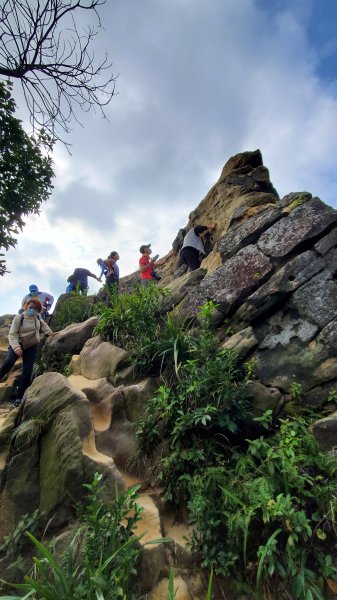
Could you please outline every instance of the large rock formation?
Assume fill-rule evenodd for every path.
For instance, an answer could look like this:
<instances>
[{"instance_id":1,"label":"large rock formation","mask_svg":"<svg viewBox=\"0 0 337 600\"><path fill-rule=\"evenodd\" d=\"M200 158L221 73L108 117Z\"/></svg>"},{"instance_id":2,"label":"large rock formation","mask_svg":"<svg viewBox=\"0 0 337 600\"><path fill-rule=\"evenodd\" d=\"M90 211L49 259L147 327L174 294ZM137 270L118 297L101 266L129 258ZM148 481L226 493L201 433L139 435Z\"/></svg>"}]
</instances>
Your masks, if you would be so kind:
<instances>
[{"instance_id":1,"label":"large rock formation","mask_svg":"<svg viewBox=\"0 0 337 600\"><path fill-rule=\"evenodd\" d=\"M261 415L268 407L275 415L286 413L295 383L302 402L318 407L337 397L337 315L337 212L307 192L291 193L280 200L270 181L268 171L263 165L259 150L236 155L227 162L218 181L190 216L188 224L178 232L172 246L179 252L185 232L198 224L216 222L216 229L206 242L208 254L198 270L187 274L174 257L161 269L162 279L160 285L168 290L161 308L162 313L173 310L194 321L201 305L211 299L217 306L216 325L221 347L235 349L241 361L255 360L258 381L249 382L246 392L253 405L253 415ZM73 499L81 498L81 484L91 480L95 471L103 472L109 493L113 494L115 483L121 487L147 476L148 466L134 460L136 447L136 419L142 415L159 382L155 379L136 380L126 351L92 335L97 318L93 317L83 323L70 326L46 342L43 351L45 358L74 355L71 361L72 375L67 379L60 374L49 373L37 378L27 392L25 405L20 409L9 412L6 403L0 413L0 452L1 504L0 537L13 529L23 513L39 508L47 518L53 514L54 525L66 524L73 516ZM183 599L202 597L201 586L191 584L191 558L182 540L185 530L180 531L156 494L142 494L141 501L148 519L141 527L148 532L154 524L153 537L172 535L176 541L173 548L155 547L142 556L142 590L152 590L158 599L167 597L168 565L174 563ZM336 430L336 413L317 423L313 430L323 449L331 450ZM0 385L0 402L8 401L15 377ZM3 317L0 323L0 352L4 350L9 317ZM125 280L130 286L139 275L133 274ZM337 408L330 401L331 413Z\"/></svg>"}]
</instances>

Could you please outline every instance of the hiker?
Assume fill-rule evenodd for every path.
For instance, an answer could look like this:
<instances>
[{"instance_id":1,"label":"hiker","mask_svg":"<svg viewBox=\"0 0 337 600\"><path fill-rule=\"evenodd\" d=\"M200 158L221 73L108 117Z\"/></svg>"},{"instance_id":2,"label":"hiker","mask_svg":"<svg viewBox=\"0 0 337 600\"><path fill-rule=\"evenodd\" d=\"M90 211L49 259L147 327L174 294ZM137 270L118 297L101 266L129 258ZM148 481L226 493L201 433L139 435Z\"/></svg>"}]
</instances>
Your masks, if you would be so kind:
<instances>
[{"instance_id":1,"label":"hiker","mask_svg":"<svg viewBox=\"0 0 337 600\"><path fill-rule=\"evenodd\" d=\"M120 259L119 255L117 251L113 251L108 255L108 260L112 270L112 273L109 273L106 277L106 283L110 288L114 283L116 288L120 287L119 286L119 268L116 262Z\"/></svg>"},{"instance_id":2,"label":"hiker","mask_svg":"<svg viewBox=\"0 0 337 600\"><path fill-rule=\"evenodd\" d=\"M113 274L113 270L111 268L111 260L107 259L103 261L103 259L99 258L98 258L96 262L97 262L98 266L101 267L101 271L99 277L100 282L101 280L103 275L106 276L109 274Z\"/></svg>"},{"instance_id":3,"label":"hiker","mask_svg":"<svg viewBox=\"0 0 337 600\"><path fill-rule=\"evenodd\" d=\"M36 298L31 298L25 303L23 313L15 316L11 325L8 338L9 342L9 348L4 362L0 368L0 380L10 371L20 356L23 361L22 372L17 391L17 396L13 406L17 407L21 405L24 393L26 389L31 383L31 376L40 338L40 332L43 332L50 336L56 335L53 332L41 317L43 307L40 301Z\"/></svg>"},{"instance_id":4,"label":"hiker","mask_svg":"<svg viewBox=\"0 0 337 600\"><path fill-rule=\"evenodd\" d=\"M194 227L188 231L184 238L182 247L180 251L180 256L183 262L189 267L191 271L198 269L200 267L201 261L200 254L206 256L203 242L201 238L204 238L207 233L214 230L215 224L204 225Z\"/></svg>"},{"instance_id":5,"label":"hiker","mask_svg":"<svg viewBox=\"0 0 337 600\"><path fill-rule=\"evenodd\" d=\"M95 274L91 273L88 269L82 268L76 268L73 274L68 277L67 281L69 284L66 289L66 293L67 292L75 291L78 287L82 294L86 295L89 288L88 283L88 277L92 277L99 282L102 281Z\"/></svg>"},{"instance_id":6,"label":"hiker","mask_svg":"<svg viewBox=\"0 0 337 600\"><path fill-rule=\"evenodd\" d=\"M157 256L150 260L150 256L152 252L151 244L144 245L140 246L139 250L142 255L139 261L139 267L141 279L141 284L145 286L150 285L161 279L159 275L154 270L155 267L165 265L174 251L170 251L168 255L167 255L161 259L157 260L158 256Z\"/></svg>"},{"instance_id":7,"label":"hiker","mask_svg":"<svg viewBox=\"0 0 337 600\"><path fill-rule=\"evenodd\" d=\"M32 283L29 287L29 293L23 298L21 308L19 313L23 313L23 308L25 304L29 299L33 298L37 298L41 303L43 307L43 310L41 314L42 319L49 315L49 311L54 301L54 297L48 293L39 291L38 286Z\"/></svg>"}]
</instances>

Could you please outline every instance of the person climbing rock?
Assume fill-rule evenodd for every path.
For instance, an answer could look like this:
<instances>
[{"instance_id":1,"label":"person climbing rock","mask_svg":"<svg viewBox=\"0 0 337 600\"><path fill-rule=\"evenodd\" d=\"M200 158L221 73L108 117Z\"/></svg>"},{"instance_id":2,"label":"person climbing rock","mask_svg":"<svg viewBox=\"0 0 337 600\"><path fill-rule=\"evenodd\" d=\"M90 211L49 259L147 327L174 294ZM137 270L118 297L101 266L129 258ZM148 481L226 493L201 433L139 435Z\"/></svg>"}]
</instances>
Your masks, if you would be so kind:
<instances>
[{"instance_id":1,"label":"person climbing rock","mask_svg":"<svg viewBox=\"0 0 337 600\"><path fill-rule=\"evenodd\" d=\"M73 274L68 277L67 281L69 285L67 286L66 291L67 292L75 291L78 285L79 291L84 295L86 295L89 288L88 283L88 277L92 277L99 282L101 281L99 277L92 273L88 269L82 268L76 268Z\"/></svg>"},{"instance_id":2,"label":"person climbing rock","mask_svg":"<svg viewBox=\"0 0 337 600\"><path fill-rule=\"evenodd\" d=\"M55 335L54 333L41 317L43 311L43 307L40 301L36 298L31 298L25 303L23 313L15 316L11 325L8 338L9 342L9 346L5 360L0 369L0 380L9 372L19 358L21 356L23 361L22 372L17 391L17 396L13 406L17 407L21 405L23 396L25 391L30 384L33 367L40 339L40 332L46 333L49 337Z\"/></svg>"},{"instance_id":3,"label":"person climbing rock","mask_svg":"<svg viewBox=\"0 0 337 600\"><path fill-rule=\"evenodd\" d=\"M184 238L182 247L180 251L180 256L183 262L189 267L191 271L198 269L200 267L201 261L200 254L206 256L205 247L204 249L203 239L207 233L213 231L216 225L212 223L207 225L200 225L193 228L188 231Z\"/></svg>"},{"instance_id":4,"label":"person climbing rock","mask_svg":"<svg viewBox=\"0 0 337 600\"><path fill-rule=\"evenodd\" d=\"M23 308L27 301L32 298L36 298L42 303L43 309L41 316L44 320L49 313L51 307L54 301L54 297L49 293L39 291L38 286L32 283L29 287L29 294L23 297L21 308L19 312L21 313L23 312Z\"/></svg>"},{"instance_id":5,"label":"person climbing rock","mask_svg":"<svg viewBox=\"0 0 337 600\"><path fill-rule=\"evenodd\" d=\"M174 252L173 250L169 252L166 256L161 259L157 260L157 257L150 259L150 256L152 252L151 244L141 245L139 250L142 255L139 261L139 267L141 279L141 284L145 286L150 285L156 282L160 278L156 272L153 272L155 267L164 265L168 261L170 257Z\"/></svg>"},{"instance_id":6,"label":"person climbing rock","mask_svg":"<svg viewBox=\"0 0 337 600\"><path fill-rule=\"evenodd\" d=\"M107 274L106 279L106 283L110 288L113 284L117 290L119 286L119 268L117 264L117 262L120 258L118 253L117 251L113 251L109 254L108 259L109 263L112 271L112 273Z\"/></svg>"}]
</instances>

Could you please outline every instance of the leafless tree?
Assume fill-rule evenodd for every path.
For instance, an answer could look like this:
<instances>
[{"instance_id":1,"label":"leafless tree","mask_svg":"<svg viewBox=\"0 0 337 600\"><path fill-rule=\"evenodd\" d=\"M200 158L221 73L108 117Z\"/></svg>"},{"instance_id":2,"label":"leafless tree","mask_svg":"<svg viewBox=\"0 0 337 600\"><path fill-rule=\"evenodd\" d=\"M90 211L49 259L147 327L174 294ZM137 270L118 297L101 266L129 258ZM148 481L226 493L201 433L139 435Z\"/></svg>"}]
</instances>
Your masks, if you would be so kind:
<instances>
[{"instance_id":1,"label":"leafless tree","mask_svg":"<svg viewBox=\"0 0 337 600\"><path fill-rule=\"evenodd\" d=\"M64 134L69 132L72 119L78 120L76 113L76 108L86 111L97 108L105 118L104 108L110 101L115 92L116 77L112 75L111 66L106 51L100 60L96 61L92 46L101 24L98 10L107 0L0 0L0 75L10 80L20 79L24 95L28 107L33 128L41 127L49 133L53 140L61 139ZM86 11L90 13L89 22L95 21L95 25L81 25L80 20Z\"/></svg>"}]
</instances>

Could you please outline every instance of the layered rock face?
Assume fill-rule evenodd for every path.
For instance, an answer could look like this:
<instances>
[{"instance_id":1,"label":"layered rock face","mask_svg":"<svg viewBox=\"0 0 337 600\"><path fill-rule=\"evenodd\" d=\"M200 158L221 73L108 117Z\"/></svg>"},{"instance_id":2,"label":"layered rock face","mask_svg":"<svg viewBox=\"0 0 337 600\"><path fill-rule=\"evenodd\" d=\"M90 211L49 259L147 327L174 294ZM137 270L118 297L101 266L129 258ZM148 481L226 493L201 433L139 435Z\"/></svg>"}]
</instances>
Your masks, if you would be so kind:
<instances>
[{"instance_id":1,"label":"layered rock face","mask_svg":"<svg viewBox=\"0 0 337 600\"><path fill-rule=\"evenodd\" d=\"M190 216L188 224L178 232L172 246L179 252L185 233L195 225L216 222L216 229L206 242L207 256L197 271L189 272L179 266L178 258L173 258L161 270L162 279L159 285L168 289L161 308L162 312L176 311L195 321L200 306L211 299L217 306L215 324L219 337L219 346L236 349L241 361L255 359L257 381L249 381L246 391L256 416L270 408L275 415L289 411L293 384L300 384L302 402L318 407L337 397L337 315L337 212L307 192L289 194L280 200L270 181L268 170L263 165L259 150L236 155L227 162L218 181ZM13 371L7 381L0 384L0 508L0 538L13 529L22 515L37 508L59 528L72 519L74 501L82 498L82 483L91 481L96 470L103 473L109 496L114 495L116 485L121 488L147 477L146 467L135 463L137 418L142 415L158 384L158 379L135 380L132 367L126 365L127 352L92 335L98 318L92 317L83 323L70 326L48 339L43 349L43 356L56 358L72 353L71 374L68 379L57 373L47 373L37 378L26 392L26 400L22 408L9 411L8 403L19 370ZM182 575L177 600L203 598L202 585L194 587L190 580L192 560L182 540L186 531L173 524L174 518L160 503L160 494L143 492L140 499L146 518L140 527L148 533L154 523L153 537L172 536L176 541L170 546L155 546L142 557L142 589L159 600L167 598L167 577L170 564L175 564L177 578ZM329 451L334 446L337 430L336 412L315 424L313 430L322 448ZM0 354L4 357L10 316L0 317ZM138 281L138 274L127 277L125 283Z\"/></svg>"},{"instance_id":2,"label":"layered rock face","mask_svg":"<svg viewBox=\"0 0 337 600\"><path fill-rule=\"evenodd\" d=\"M233 340L228 340L227 346L237 348L238 333L245 341L245 350L240 346L240 353L243 359L253 358L257 360L257 376L263 385L279 388L282 394L288 394L293 383L301 384L303 391L303 401L320 406L336 387L337 379L336 323L337 297L336 267L337 245L337 211L307 192L291 193L280 200L269 179L268 170L263 166L260 151L243 153L230 159L225 166L218 182L191 215L185 231L193 226L215 221L217 226L212 237L212 249L201 265L201 269L177 278L173 273L176 266L171 266L160 284L172 290L165 300L166 308L177 307L192 318L196 317L199 306L211 299L217 306L217 325L224 330L230 327L233 332ZM181 248L182 238L179 233L175 241L177 249Z\"/></svg>"}]
</instances>

